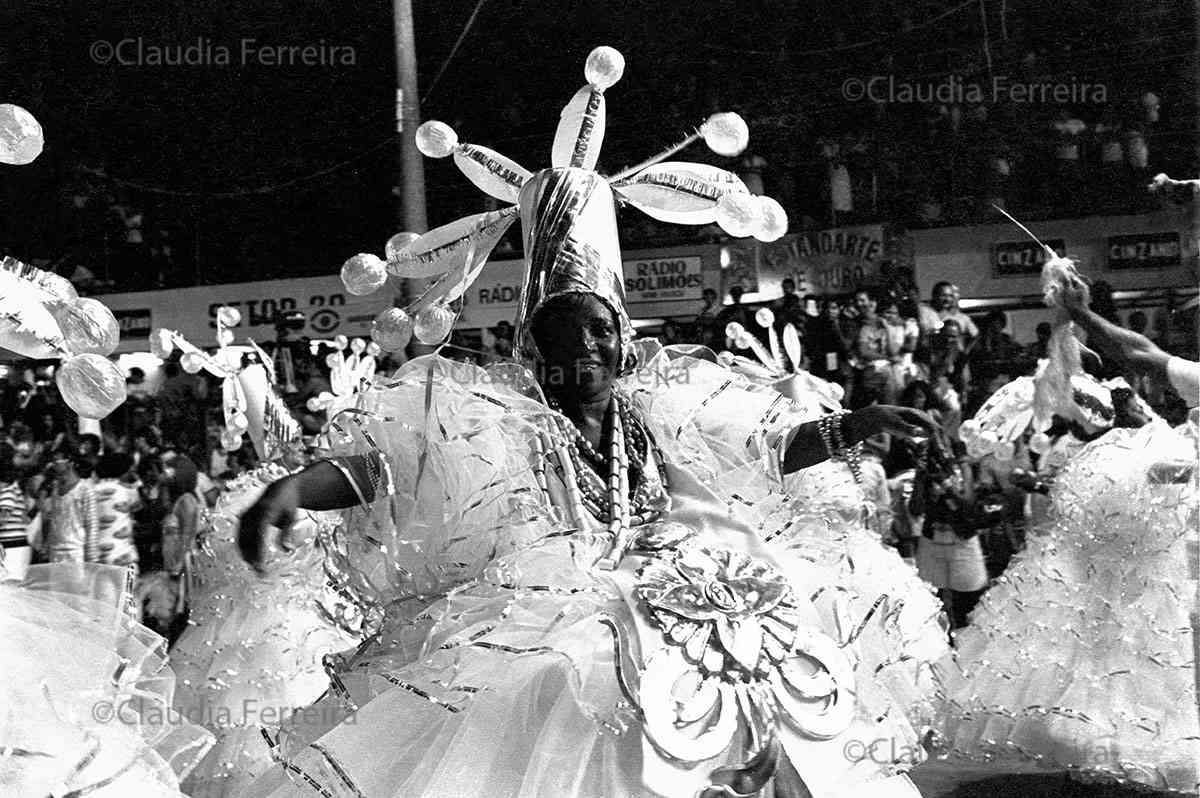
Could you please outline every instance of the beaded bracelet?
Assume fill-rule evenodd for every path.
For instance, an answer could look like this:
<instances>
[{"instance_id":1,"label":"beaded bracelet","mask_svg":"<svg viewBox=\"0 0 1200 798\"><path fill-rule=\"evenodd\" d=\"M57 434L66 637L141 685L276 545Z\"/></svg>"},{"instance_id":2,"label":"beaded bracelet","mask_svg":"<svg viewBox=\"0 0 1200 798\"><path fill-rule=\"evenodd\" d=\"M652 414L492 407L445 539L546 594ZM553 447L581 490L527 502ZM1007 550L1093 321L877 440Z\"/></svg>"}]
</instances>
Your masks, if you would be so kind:
<instances>
[{"instance_id":1,"label":"beaded bracelet","mask_svg":"<svg viewBox=\"0 0 1200 798\"><path fill-rule=\"evenodd\" d=\"M836 461L842 461L846 463L856 483L862 484L861 458L863 447L861 442L847 448L842 432L842 424L845 417L850 411L841 410L822 416L818 421L818 431L830 459Z\"/></svg>"},{"instance_id":2,"label":"beaded bracelet","mask_svg":"<svg viewBox=\"0 0 1200 798\"><path fill-rule=\"evenodd\" d=\"M379 463L376 460L376 453L372 452L368 452L364 458L368 479L370 483L372 496L379 496L379 487L382 479L382 475Z\"/></svg>"}]
</instances>

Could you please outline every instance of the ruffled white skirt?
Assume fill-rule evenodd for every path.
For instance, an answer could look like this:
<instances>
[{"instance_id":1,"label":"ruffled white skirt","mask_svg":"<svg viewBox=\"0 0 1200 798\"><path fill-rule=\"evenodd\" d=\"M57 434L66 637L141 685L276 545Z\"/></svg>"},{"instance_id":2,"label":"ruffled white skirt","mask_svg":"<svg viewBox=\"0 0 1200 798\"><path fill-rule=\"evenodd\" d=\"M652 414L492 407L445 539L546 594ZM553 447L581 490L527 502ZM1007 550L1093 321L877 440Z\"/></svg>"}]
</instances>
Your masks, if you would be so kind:
<instances>
[{"instance_id":1,"label":"ruffled white skirt","mask_svg":"<svg viewBox=\"0 0 1200 798\"><path fill-rule=\"evenodd\" d=\"M1050 767L1195 795L1200 783L1200 716L1196 688L1196 544L1198 533L1195 439L1159 423L1136 430L1115 430L1087 448L1062 472L1055 488L1051 517L984 600L957 639L958 663L944 662L938 669L946 692L941 728L947 756L980 760L1013 756Z\"/></svg>"},{"instance_id":2,"label":"ruffled white skirt","mask_svg":"<svg viewBox=\"0 0 1200 798\"><path fill-rule=\"evenodd\" d=\"M180 796L179 781L201 758L213 740L207 732L174 714L171 703L176 680L167 665L164 639L132 621L128 573L126 567L61 563L29 567L24 583L0 582L0 670L6 682L0 696L0 794L16 796L83 795L117 798L167 798Z\"/></svg>"},{"instance_id":3,"label":"ruffled white skirt","mask_svg":"<svg viewBox=\"0 0 1200 798\"><path fill-rule=\"evenodd\" d=\"M316 535L317 523L331 520L313 517L299 520L293 529L297 550L268 562L267 575L261 578L242 561L236 545L237 518L261 493L269 480L287 473L267 468L232 484L215 509L203 550L195 553L190 624L171 651L171 660L179 681L174 707L182 716L213 731L217 743L182 785L190 798L221 798L235 793L271 765L270 749L261 731L277 729L297 710L308 706L324 693L330 684L323 665L323 656L352 646L358 641L335 625L336 597L324 586L323 554Z\"/></svg>"},{"instance_id":4,"label":"ruffled white skirt","mask_svg":"<svg viewBox=\"0 0 1200 798\"><path fill-rule=\"evenodd\" d=\"M305 795L392 797L498 795L520 798L622 798L626 796L693 796L715 768L743 763L741 732L719 753L691 767L663 766L646 748L641 714L623 689L621 637L613 620L625 613L623 599L608 580L574 564L599 555L606 538L579 535L549 540L499 562L480 580L390 626L343 665L333 694L284 735L277 753L284 763L243 792L244 796ZM812 564L796 563L788 575L798 595L827 594L809 609L812 625L832 631L847 622L858 710L846 729L831 739L805 738L788 747L788 755L814 796L917 795L905 777L895 775L922 758L919 736L897 696L920 697L908 664L879 658L896 650L885 644L888 609L863 617L834 618L846 606L834 600L832 572ZM871 743L885 739L888 757L871 756Z\"/></svg>"}]
</instances>

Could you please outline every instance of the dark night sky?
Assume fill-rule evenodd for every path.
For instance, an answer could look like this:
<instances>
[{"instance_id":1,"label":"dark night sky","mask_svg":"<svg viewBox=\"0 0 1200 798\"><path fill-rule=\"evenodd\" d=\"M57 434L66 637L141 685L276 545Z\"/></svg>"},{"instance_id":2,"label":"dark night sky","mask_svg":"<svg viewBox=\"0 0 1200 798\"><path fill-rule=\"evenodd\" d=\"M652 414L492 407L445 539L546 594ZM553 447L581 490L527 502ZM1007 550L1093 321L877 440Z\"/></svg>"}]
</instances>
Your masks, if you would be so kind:
<instances>
[{"instance_id":1,"label":"dark night sky","mask_svg":"<svg viewBox=\"0 0 1200 798\"><path fill-rule=\"evenodd\" d=\"M59 257L74 165L100 166L111 176L152 190L128 189L128 200L151 209L158 223L199 232L203 261L239 273L331 273L353 251L382 249L382 239L394 231L393 56L391 8L387 0L189 0L117 0L57 3L52 0L7 0L0 12L0 100L31 109L46 129L47 151L32 167L0 169L0 248L20 246L27 257ZM580 2L489 0L423 108L423 116L453 123L463 140L494 147L532 170L546 165L559 109L582 83L583 58L597 44L615 45L627 58L625 78L609 92L609 128L600 169L614 171L671 143L715 109L739 110L751 121L752 145L776 165L811 159L815 135L841 121L836 89L843 75L880 68L889 56L972 44L980 24L975 14L955 14L933 28L897 36L905 17L923 22L955 4L880 0L859 4L789 0L631 0ZM1119 48L1131 2L1066 0L1043 12L1040 3L1015 1L1008 23L1017 34L1042 47L1094 46L1098 39ZM423 94L440 69L477 0L413 0ZM173 66L97 64L93 43L140 39L145 48L201 46L212 60L226 47L233 63ZM241 39L268 44L354 48L354 64L286 67L241 63ZM447 162L427 163L431 226L480 208L481 197ZM347 166L279 190L228 199L214 194L263 189L347 162ZM878 38L880 43L831 55L796 55ZM1149 64L1147 79L1162 94L1170 94ZM1192 46L1178 30L1172 51Z\"/></svg>"},{"instance_id":2,"label":"dark night sky","mask_svg":"<svg viewBox=\"0 0 1200 798\"><path fill-rule=\"evenodd\" d=\"M0 10L0 98L29 108L46 128L47 151L33 166L4 171L10 201L59 192L73 163L102 167L112 177L159 191L131 193L134 203L155 207L163 220L202 226L202 246L217 246L239 260L256 260L255 250L286 248L290 260L372 247L394 214L392 129L394 72L391 7L380 0L337 2L145 2L141 0L64 4L37 0ZM662 87L684 87L692 67L704 68L704 57L688 42L696 37L691 9L650 2L554 4L492 1L486 5L424 107L424 116L444 118L458 126L464 139L492 145L535 169L546 162L557 111L582 82L582 60L593 45L607 42L625 50L630 65L625 82L614 91L609 152L637 158L668 142L704 115L703 107L689 107L687 117L664 118ZM474 0L415 1L422 93L442 65L474 6ZM354 64L285 67L242 62L242 39L269 44L354 48ZM430 223L448 220L466 190L472 203L479 199L446 163L429 165ZM205 57L202 65L96 63L96 43L124 43L122 53L137 54L139 40L143 60L191 46ZM15 224L22 239L41 231L33 247L52 249L59 213ZM234 199L211 195L257 189L315 173L352 159L352 165L277 191ZM295 265L305 272L335 269L339 262ZM233 252L229 232L242 233Z\"/></svg>"}]
</instances>

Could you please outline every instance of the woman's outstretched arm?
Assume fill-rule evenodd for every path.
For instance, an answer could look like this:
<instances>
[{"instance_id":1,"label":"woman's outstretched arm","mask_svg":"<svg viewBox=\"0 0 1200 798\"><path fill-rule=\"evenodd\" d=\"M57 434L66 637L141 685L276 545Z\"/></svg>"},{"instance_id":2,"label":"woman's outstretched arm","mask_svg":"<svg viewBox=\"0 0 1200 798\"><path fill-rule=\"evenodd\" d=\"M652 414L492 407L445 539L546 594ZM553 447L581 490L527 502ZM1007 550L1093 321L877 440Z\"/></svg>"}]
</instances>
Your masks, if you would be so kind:
<instances>
[{"instance_id":1,"label":"woman's outstretched arm","mask_svg":"<svg viewBox=\"0 0 1200 798\"><path fill-rule=\"evenodd\" d=\"M842 436L847 446L851 446L880 433L907 438L932 436L938 433L937 425L926 413L910 408L887 405L872 405L842 416ZM811 466L829 459L830 455L820 435L818 420L799 425L785 453L782 465L782 473L791 473Z\"/></svg>"},{"instance_id":2,"label":"woman's outstretched arm","mask_svg":"<svg viewBox=\"0 0 1200 798\"><path fill-rule=\"evenodd\" d=\"M382 474L382 462L378 453L318 461L297 473L281 479L269 485L262 495L242 516L239 529L239 546L244 559L257 570L261 570L265 553L273 543L290 550L289 533L298 510L331 510L347 508L360 503L369 504L374 500L377 481L372 475Z\"/></svg>"}]
</instances>

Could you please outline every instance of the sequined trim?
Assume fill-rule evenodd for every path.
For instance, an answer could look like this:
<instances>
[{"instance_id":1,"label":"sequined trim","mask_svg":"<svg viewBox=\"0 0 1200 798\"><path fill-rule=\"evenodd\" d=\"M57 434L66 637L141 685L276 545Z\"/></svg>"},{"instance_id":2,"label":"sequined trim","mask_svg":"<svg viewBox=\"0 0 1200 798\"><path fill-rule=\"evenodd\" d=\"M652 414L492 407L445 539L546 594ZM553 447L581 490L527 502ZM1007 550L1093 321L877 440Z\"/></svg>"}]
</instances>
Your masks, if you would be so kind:
<instances>
[{"instance_id":1,"label":"sequined trim","mask_svg":"<svg viewBox=\"0 0 1200 798\"><path fill-rule=\"evenodd\" d=\"M352 791L357 798L366 798L365 794L360 790L340 763L327 749L318 742L313 742L310 747L320 753L325 759L346 787Z\"/></svg>"},{"instance_id":2,"label":"sequined trim","mask_svg":"<svg viewBox=\"0 0 1200 798\"><path fill-rule=\"evenodd\" d=\"M416 695L452 713L458 713L462 709L434 697L427 692L390 674L385 673L381 673L380 676L390 683Z\"/></svg>"}]
</instances>

